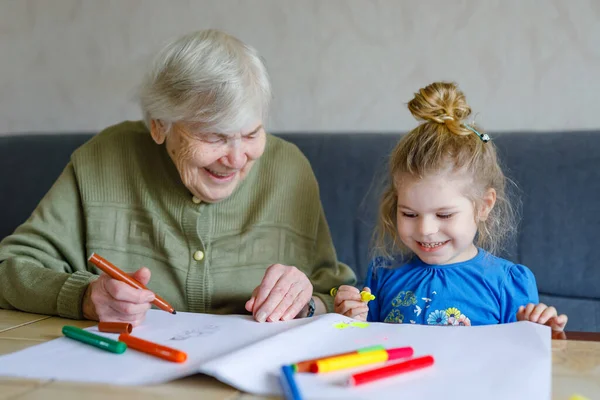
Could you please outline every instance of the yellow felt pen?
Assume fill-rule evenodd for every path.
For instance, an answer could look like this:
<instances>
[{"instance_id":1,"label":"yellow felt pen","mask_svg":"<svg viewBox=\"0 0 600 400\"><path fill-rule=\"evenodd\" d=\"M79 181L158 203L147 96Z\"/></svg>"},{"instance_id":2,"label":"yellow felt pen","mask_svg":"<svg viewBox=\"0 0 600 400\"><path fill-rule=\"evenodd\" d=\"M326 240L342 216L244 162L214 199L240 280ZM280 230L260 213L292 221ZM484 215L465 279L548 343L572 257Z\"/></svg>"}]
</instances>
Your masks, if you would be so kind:
<instances>
[{"instance_id":1,"label":"yellow felt pen","mask_svg":"<svg viewBox=\"0 0 600 400\"><path fill-rule=\"evenodd\" d=\"M337 371L343 369L358 367L359 366L412 357L414 352L412 347L403 347L384 350L374 350L365 352L349 354L345 354L317 360L310 365L310 372L315 373L321 373Z\"/></svg>"},{"instance_id":2,"label":"yellow felt pen","mask_svg":"<svg viewBox=\"0 0 600 400\"><path fill-rule=\"evenodd\" d=\"M370 301L375 299L376 297L372 294L366 291L362 291L360 292L361 300L366 303L368 303ZM338 288L335 288L335 287L330 290L330 294L333 298L337 294Z\"/></svg>"}]
</instances>

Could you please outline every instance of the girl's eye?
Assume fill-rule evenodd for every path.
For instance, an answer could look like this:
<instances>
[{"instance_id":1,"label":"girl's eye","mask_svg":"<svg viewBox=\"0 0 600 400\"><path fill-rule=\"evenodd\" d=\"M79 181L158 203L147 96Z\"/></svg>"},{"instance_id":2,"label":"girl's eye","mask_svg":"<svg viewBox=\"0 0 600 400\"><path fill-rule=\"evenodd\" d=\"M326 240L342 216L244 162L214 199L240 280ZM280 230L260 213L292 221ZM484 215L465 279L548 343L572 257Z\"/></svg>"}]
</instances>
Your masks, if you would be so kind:
<instances>
[{"instance_id":1,"label":"girl's eye","mask_svg":"<svg viewBox=\"0 0 600 400\"><path fill-rule=\"evenodd\" d=\"M451 218L454 214L437 214L438 218L443 219L447 219Z\"/></svg>"},{"instance_id":2,"label":"girl's eye","mask_svg":"<svg viewBox=\"0 0 600 400\"><path fill-rule=\"evenodd\" d=\"M416 216L416 214L412 213L402 212L402 214L404 217L411 218L415 218Z\"/></svg>"}]
</instances>

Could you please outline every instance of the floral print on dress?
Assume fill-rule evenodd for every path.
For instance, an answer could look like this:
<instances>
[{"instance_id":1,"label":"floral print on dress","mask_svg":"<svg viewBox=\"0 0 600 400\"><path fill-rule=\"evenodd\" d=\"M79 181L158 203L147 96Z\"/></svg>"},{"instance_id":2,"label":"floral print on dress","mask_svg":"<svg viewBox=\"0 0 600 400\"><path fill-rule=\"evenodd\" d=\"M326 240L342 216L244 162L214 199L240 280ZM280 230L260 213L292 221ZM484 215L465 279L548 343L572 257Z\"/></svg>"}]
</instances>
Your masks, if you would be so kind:
<instances>
[{"instance_id":1,"label":"floral print on dress","mask_svg":"<svg viewBox=\"0 0 600 400\"><path fill-rule=\"evenodd\" d=\"M406 321L412 324L418 323L431 325L448 326L471 326L471 320L456 307L450 307L442 309L437 308L435 298L424 297L418 296L413 290L400 290L391 302L392 309L385 318L383 322L388 323L396 323L401 324L405 322L405 316L404 313L408 313L413 319L407 318ZM431 295L437 295L437 291L433 291Z\"/></svg>"},{"instance_id":2,"label":"floral print on dress","mask_svg":"<svg viewBox=\"0 0 600 400\"><path fill-rule=\"evenodd\" d=\"M427 322L430 325L447 325L448 321L448 318L445 310L436 310L432 312L428 315Z\"/></svg>"},{"instance_id":3,"label":"floral print on dress","mask_svg":"<svg viewBox=\"0 0 600 400\"><path fill-rule=\"evenodd\" d=\"M430 313L427 318L427 323L430 325L438 325L461 326L471 326L470 319L460 312L460 310L454 307L451 307L445 310L436 310Z\"/></svg>"},{"instance_id":4,"label":"floral print on dress","mask_svg":"<svg viewBox=\"0 0 600 400\"><path fill-rule=\"evenodd\" d=\"M404 321L404 315L397 309L393 309L386 317L384 321L384 322L389 323L397 323L402 324Z\"/></svg>"}]
</instances>

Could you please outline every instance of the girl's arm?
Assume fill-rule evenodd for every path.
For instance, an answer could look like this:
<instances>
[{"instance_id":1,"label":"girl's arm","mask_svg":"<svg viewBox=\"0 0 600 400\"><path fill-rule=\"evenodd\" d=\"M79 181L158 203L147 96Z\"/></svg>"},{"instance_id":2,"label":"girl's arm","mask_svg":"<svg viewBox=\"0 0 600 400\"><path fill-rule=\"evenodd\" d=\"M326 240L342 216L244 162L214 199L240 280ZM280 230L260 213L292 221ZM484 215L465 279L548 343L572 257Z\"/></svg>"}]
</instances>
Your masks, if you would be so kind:
<instances>
[{"instance_id":1,"label":"girl's arm","mask_svg":"<svg viewBox=\"0 0 600 400\"><path fill-rule=\"evenodd\" d=\"M549 326L555 331L563 331L566 325L568 319L566 315L559 315L556 309L539 302L538 290L535 277L531 271L526 266L515 264L509 268L504 282L502 320L501 322L529 321Z\"/></svg>"}]
</instances>

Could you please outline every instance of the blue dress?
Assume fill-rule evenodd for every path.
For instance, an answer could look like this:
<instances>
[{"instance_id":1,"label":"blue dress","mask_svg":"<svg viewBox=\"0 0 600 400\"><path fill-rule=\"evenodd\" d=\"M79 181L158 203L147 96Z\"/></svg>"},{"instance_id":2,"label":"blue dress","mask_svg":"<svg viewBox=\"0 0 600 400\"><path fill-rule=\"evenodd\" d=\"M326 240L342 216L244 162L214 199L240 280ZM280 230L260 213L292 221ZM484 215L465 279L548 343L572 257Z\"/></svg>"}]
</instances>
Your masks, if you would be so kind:
<instances>
[{"instance_id":1,"label":"blue dress","mask_svg":"<svg viewBox=\"0 0 600 400\"><path fill-rule=\"evenodd\" d=\"M398 261L377 257L371 261L365 286L370 287L376 299L369 302L368 322L408 323L438 325L484 325L514 322L519 306L539 302L538 292L534 275L528 268L494 256L479 248L478 254L469 261L444 265L428 265L416 257L408 263L401 265Z\"/></svg>"}]
</instances>

